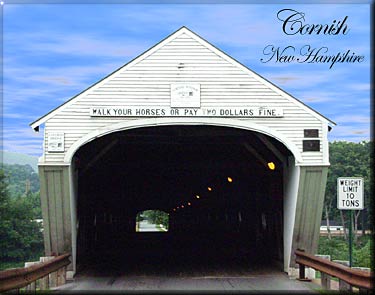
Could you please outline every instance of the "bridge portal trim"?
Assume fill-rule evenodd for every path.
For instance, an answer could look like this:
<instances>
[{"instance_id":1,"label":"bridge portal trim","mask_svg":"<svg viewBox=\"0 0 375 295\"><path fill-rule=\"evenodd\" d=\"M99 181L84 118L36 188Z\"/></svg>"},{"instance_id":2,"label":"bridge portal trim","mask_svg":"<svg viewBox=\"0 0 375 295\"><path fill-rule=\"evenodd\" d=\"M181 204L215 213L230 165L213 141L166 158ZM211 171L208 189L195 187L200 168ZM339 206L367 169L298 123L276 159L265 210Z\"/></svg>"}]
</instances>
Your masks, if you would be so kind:
<instances>
[{"instance_id":1,"label":"bridge portal trim","mask_svg":"<svg viewBox=\"0 0 375 295\"><path fill-rule=\"evenodd\" d=\"M139 128L163 126L184 125L193 125L226 127L247 130L264 134L276 139L287 147L294 156L296 165L300 165L303 161L302 156L296 145L285 136L279 132L268 127L244 120L239 120L224 118L154 118L150 119L142 119L116 123L94 131L84 136L73 144L67 151L64 158L65 163L70 164L74 155L79 149L83 145L100 137L116 132Z\"/></svg>"}]
</instances>

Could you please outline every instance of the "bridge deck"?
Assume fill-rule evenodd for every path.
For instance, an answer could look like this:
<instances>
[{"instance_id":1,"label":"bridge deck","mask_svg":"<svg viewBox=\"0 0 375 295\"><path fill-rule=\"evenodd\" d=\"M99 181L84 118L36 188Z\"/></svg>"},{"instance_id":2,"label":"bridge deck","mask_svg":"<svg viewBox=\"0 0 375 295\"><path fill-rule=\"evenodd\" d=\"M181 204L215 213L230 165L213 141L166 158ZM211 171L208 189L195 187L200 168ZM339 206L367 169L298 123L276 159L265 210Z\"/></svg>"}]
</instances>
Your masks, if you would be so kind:
<instances>
[{"instance_id":1,"label":"bridge deck","mask_svg":"<svg viewBox=\"0 0 375 295\"><path fill-rule=\"evenodd\" d=\"M248 292L255 291L293 291L301 293L314 293L322 287L312 282L301 282L291 278L281 271L279 265L270 261L252 260L245 259L239 260L223 256L221 260L217 258L203 257L196 259L177 257L169 259L149 255L146 260L142 260L138 257L133 259L116 260L114 256L110 259L97 259L89 264L83 265L77 273L73 281L57 289L57 291L92 291L96 290L103 291L203 291L244 291Z\"/></svg>"},{"instance_id":2,"label":"bridge deck","mask_svg":"<svg viewBox=\"0 0 375 295\"><path fill-rule=\"evenodd\" d=\"M151 276L131 275L91 276L87 274L76 277L74 281L60 287L54 291L63 293L79 291L137 291L213 291L218 292L243 291L256 293L259 291L276 291L292 293L319 293L318 290L322 290L320 286L311 282L302 282L289 278L286 274L276 271L264 273L260 272L239 276L177 276Z\"/></svg>"},{"instance_id":3,"label":"bridge deck","mask_svg":"<svg viewBox=\"0 0 375 295\"><path fill-rule=\"evenodd\" d=\"M300 282L294 279L290 279L282 270L282 262L271 259L267 252L260 249L250 248L244 251L241 243L232 245L227 243L225 247L220 247L223 241L211 239L206 245L203 240L196 239L196 243L180 243L173 245L176 241L166 235L157 235L150 233L146 235L139 235L137 239L132 239L134 245L123 248L119 246L117 252L111 247L94 252L79 264L74 281L57 289L64 291L92 291L96 290L107 291L142 291L146 290L159 291L167 290L172 291L255 291L259 290L272 291L287 291L314 292L311 287L320 288L316 284ZM167 238L167 244L162 238Z\"/></svg>"}]
</instances>

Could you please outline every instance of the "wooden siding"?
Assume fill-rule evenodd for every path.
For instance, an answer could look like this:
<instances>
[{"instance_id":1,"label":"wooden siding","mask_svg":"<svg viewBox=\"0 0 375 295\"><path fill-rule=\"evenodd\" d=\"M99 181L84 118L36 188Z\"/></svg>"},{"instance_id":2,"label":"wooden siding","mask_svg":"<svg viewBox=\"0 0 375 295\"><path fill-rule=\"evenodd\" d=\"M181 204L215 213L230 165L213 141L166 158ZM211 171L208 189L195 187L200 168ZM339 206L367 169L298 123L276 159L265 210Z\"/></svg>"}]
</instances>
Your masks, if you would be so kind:
<instances>
[{"instance_id":1,"label":"wooden siding","mask_svg":"<svg viewBox=\"0 0 375 295\"><path fill-rule=\"evenodd\" d=\"M65 152L76 141L92 131L126 120L136 120L136 118L124 118L90 117L89 111L91 106L170 106L170 83L181 82L195 82L201 84L201 107L233 107L258 106L281 107L284 111L284 118L254 118L237 120L250 120L255 123L269 127L281 133L295 144L301 152L304 165L324 165L323 150L323 141L328 139L322 137L322 128L327 124L319 119L309 111L279 93L242 68L224 58L188 34L184 33L177 36L168 43L130 67L117 72L76 98L73 102L64 107L46 122L46 132L65 132ZM303 129L318 129L321 142L320 152L302 152ZM45 135L44 163L62 163L64 158L64 153L47 153L48 139Z\"/></svg>"},{"instance_id":2,"label":"wooden siding","mask_svg":"<svg viewBox=\"0 0 375 295\"><path fill-rule=\"evenodd\" d=\"M292 254L298 248L305 250L308 253L316 253L319 239L320 226L324 202L325 186L321 184L325 184L327 179L328 167L301 167L299 185L296 208L292 247ZM291 261L291 266L294 266L294 260Z\"/></svg>"},{"instance_id":3,"label":"wooden siding","mask_svg":"<svg viewBox=\"0 0 375 295\"><path fill-rule=\"evenodd\" d=\"M56 255L71 251L71 227L69 177L69 172L68 167L61 167L39 166L39 172L41 184L41 203L44 226L44 239L46 255Z\"/></svg>"}]
</instances>

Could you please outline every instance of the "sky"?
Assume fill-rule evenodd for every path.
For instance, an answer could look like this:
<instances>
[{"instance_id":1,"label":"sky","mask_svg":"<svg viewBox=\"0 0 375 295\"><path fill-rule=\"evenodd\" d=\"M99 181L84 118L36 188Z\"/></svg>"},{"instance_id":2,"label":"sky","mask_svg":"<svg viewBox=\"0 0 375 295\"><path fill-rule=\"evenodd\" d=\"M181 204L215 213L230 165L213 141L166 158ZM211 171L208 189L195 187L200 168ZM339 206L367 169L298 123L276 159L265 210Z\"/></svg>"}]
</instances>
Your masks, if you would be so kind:
<instances>
[{"instance_id":1,"label":"sky","mask_svg":"<svg viewBox=\"0 0 375 295\"><path fill-rule=\"evenodd\" d=\"M38 3L18 4L6 0L1 5L3 17L3 90L2 103L3 133L2 150L42 156L43 128L38 134L28 125L139 55L181 27L185 26L249 68L336 123L329 135L329 141L340 140L358 142L370 139L370 5L337 3L329 4L248 4L233 4L229 1L210 4L161 4L42 4ZM331 63L302 61L307 57L302 55L309 48L315 52L321 48L320 55L327 56L344 55L349 49L349 56L363 56L358 62L336 62L331 68ZM303 34L297 30L300 25L325 24L330 26L335 22L344 22L347 28L336 35L322 34ZM279 52L279 58L282 51L289 56L293 55L302 62L281 62L267 54L272 47ZM284 21L290 16L290 21L284 27ZM295 19L294 27L290 26Z\"/></svg>"}]
</instances>

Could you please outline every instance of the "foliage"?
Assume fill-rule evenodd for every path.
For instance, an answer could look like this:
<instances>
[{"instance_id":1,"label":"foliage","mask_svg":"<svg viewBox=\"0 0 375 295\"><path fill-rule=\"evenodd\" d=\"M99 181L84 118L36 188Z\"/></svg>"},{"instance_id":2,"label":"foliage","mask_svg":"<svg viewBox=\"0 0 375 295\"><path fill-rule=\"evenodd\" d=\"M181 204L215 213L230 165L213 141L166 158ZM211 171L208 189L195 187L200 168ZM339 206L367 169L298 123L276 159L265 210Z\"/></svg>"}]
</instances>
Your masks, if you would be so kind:
<instances>
[{"instance_id":1,"label":"foliage","mask_svg":"<svg viewBox=\"0 0 375 295\"><path fill-rule=\"evenodd\" d=\"M321 236L319 240L318 254L325 255L330 255L332 260L349 260L349 256L348 243L343 237L332 237L330 240L326 237ZM357 242L353 244L353 266L362 267L367 267L369 268L373 265L372 248L373 247L372 242L373 242L370 235L366 235L358 238Z\"/></svg>"},{"instance_id":2,"label":"foliage","mask_svg":"<svg viewBox=\"0 0 375 295\"><path fill-rule=\"evenodd\" d=\"M3 164L4 173L7 177L8 181L8 188L11 196L20 196L25 194L27 190L32 193L37 193L40 189L39 179L38 175L29 164L24 165L14 164L10 165L6 164Z\"/></svg>"},{"instance_id":3,"label":"foliage","mask_svg":"<svg viewBox=\"0 0 375 295\"><path fill-rule=\"evenodd\" d=\"M40 193L39 191L35 193L30 193L30 192L25 196L24 201L24 202L28 204L29 208L31 209L33 218L38 219L42 219L41 201L40 198Z\"/></svg>"},{"instance_id":4,"label":"foliage","mask_svg":"<svg viewBox=\"0 0 375 295\"><path fill-rule=\"evenodd\" d=\"M365 240L360 244L356 245L358 246L353 248L353 262L355 266L371 267L373 270L374 262L374 258L372 254L374 249L373 248L373 240L369 238L368 237L367 241Z\"/></svg>"},{"instance_id":5,"label":"foliage","mask_svg":"<svg viewBox=\"0 0 375 295\"><path fill-rule=\"evenodd\" d=\"M43 255L43 238L41 230L41 225L34 220L39 217L39 213L38 209L33 207L36 201L38 194L30 194L22 196L10 197L10 193L8 187L8 182L3 170L0 170L0 214L1 218L0 229L0 259L1 263L0 268L3 268L3 264L8 265L9 263L25 261L35 259L35 258Z\"/></svg>"},{"instance_id":6,"label":"foliage","mask_svg":"<svg viewBox=\"0 0 375 295\"><path fill-rule=\"evenodd\" d=\"M24 165L28 164L32 167L35 172L38 172L38 156L33 156L26 154L19 153L15 152L1 150L0 153L2 153L3 159L3 163L6 164L15 164Z\"/></svg>"},{"instance_id":7,"label":"foliage","mask_svg":"<svg viewBox=\"0 0 375 295\"><path fill-rule=\"evenodd\" d=\"M137 214L136 217L136 222L139 222L144 220L144 216L141 214L144 212L141 212Z\"/></svg>"},{"instance_id":8,"label":"foliage","mask_svg":"<svg viewBox=\"0 0 375 295\"><path fill-rule=\"evenodd\" d=\"M330 165L328 173L327 183L325 195L325 206L327 206L329 215L329 219L342 222L340 214L340 210L338 210L336 205L337 195L337 177L364 177L364 187L365 209L360 212L356 212L357 216L359 214L358 218L359 224L358 228L370 229L372 226L372 198L373 184L371 172L372 160L373 142L369 141L364 141L359 143L340 141L329 142L330 156ZM365 214L362 219L361 214ZM364 221L362 225L362 220Z\"/></svg>"},{"instance_id":9,"label":"foliage","mask_svg":"<svg viewBox=\"0 0 375 295\"><path fill-rule=\"evenodd\" d=\"M169 226L169 216L166 212L158 210L146 210L141 214L143 218L149 220L150 223L157 224L162 224L167 230Z\"/></svg>"},{"instance_id":10,"label":"foliage","mask_svg":"<svg viewBox=\"0 0 375 295\"><path fill-rule=\"evenodd\" d=\"M13 268L19 268L24 267L25 263L23 262L4 262L0 261L0 271L5 270L7 270Z\"/></svg>"}]
</instances>

